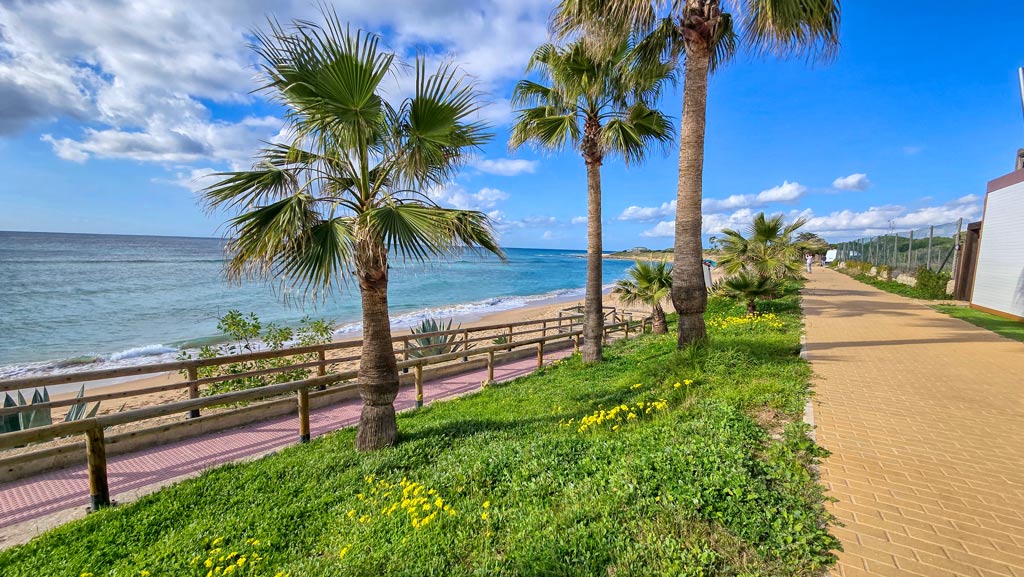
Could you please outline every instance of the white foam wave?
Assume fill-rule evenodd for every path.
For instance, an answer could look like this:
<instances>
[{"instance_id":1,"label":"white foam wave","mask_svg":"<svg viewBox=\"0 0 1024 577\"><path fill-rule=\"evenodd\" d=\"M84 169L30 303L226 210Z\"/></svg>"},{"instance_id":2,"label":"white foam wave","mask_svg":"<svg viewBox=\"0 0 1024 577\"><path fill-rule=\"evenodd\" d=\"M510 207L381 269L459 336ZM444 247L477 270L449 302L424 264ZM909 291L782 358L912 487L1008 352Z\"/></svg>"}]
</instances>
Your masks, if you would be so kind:
<instances>
[{"instance_id":1,"label":"white foam wave","mask_svg":"<svg viewBox=\"0 0 1024 577\"><path fill-rule=\"evenodd\" d=\"M180 348L159 344L151 344L130 348L110 354L92 354L53 361L22 363L0 366L0 380L70 373L173 361L180 352ZM439 319L454 318L456 322L476 320L486 315L547 302L570 300L584 296L584 288L569 288L536 295L506 296L494 297L472 302L415 310L391 317L392 326L396 328L406 328L418 325L424 320L432 318ZM337 326L333 334L337 337L350 335L361 331L361 321ZM608 290L613 285L606 285L603 289ZM191 348L186 351L195 353Z\"/></svg>"}]
</instances>

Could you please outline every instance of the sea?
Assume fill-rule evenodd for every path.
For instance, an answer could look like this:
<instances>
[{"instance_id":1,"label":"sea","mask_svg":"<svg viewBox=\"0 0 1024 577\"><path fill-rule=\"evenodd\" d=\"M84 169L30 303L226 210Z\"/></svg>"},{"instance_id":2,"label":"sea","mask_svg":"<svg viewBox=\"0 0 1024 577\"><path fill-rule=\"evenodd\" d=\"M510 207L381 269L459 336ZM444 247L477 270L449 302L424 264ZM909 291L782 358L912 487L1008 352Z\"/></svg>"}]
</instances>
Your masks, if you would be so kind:
<instances>
[{"instance_id":1,"label":"sea","mask_svg":"<svg viewBox=\"0 0 1024 577\"><path fill-rule=\"evenodd\" d=\"M0 380L12 378L102 369L173 360L180 352L223 341L216 328L219 318L230 310L255 313L262 321L293 326L306 315L332 322L337 338L360 332L359 290L352 285L321 301L283 299L278 285L253 282L229 284L224 275L224 240L212 238L45 233L0 231ZM456 324L499 312L543 303L577 299L584 295L585 251L506 248L507 262L470 252L430 265L393 263L389 287L389 306L395 328L417 326L424 318L455 319ZM604 285L624 277L630 261L604 260Z\"/></svg>"}]
</instances>

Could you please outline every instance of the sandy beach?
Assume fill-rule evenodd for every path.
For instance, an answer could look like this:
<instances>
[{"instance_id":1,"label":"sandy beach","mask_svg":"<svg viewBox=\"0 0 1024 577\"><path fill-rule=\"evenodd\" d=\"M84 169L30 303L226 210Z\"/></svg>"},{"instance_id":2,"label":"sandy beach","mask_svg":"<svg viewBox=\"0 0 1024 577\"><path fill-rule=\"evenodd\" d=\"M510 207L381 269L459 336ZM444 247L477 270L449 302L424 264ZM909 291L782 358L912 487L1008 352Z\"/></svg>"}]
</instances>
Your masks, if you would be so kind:
<instances>
[{"instance_id":1,"label":"sandy beach","mask_svg":"<svg viewBox=\"0 0 1024 577\"><path fill-rule=\"evenodd\" d=\"M473 328L519 322L555 318L565 309L583 305L583 300L579 298L566 299L553 299L530 306L482 315L469 315L454 318L454 327ZM102 394L141 390L182 382L186 379L180 374L171 372L138 378L116 379L86 383L87 394ZM123 410L129 410L187 399L187 391L183 389L146 393L130 397L101 402L99 414L107 414ZM647 314L646 307L624 306L613 294L605 293L603 305L614 307L620 311ZM357 361L348 360L334 363L328 368L332 373L357 369ZM61 393L51 395L55 401L74 397L80 384L74 384ZM355 355L350 348L328 354L328 359ZM63 418L66 408L53 409L53 417L55 421ZM358 340L361 335L354 333L336 341L341 342ZM147 425L178 419L172 416L148 421ZM484 331L475 336L499 336L504 331L495 330L492 335ZM408 328L394 330L395 335L411 334ZM672 311L671 302L665 302L666 311Z\"/></svg>"}]
</instances>

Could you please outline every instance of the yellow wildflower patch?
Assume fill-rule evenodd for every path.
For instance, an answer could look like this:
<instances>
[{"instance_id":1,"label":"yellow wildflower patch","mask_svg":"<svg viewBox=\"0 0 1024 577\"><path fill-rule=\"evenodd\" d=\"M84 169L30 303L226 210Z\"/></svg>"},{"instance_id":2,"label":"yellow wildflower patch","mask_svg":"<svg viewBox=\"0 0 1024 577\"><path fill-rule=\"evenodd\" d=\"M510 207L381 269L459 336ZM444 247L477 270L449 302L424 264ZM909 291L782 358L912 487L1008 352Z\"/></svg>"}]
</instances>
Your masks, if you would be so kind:
<instances>
[{"instance_id":1,"label":"yellow wildflower patch","mask_svg":"<svg viewBox=\"0 0 1024 577\"><path fill-rule=\"evenodd\" d=\"M721 316L709 318L706 323L712 327L723 330L736 329L746 329L750 330L761 329L780 329L784 328L784 324L780 318L774 313L765 313L763 314L758 314L738 316Z\"/></svg>"},{"instance_id":2,"label":"yellow wildflower patch","mask_svg":"<svg viewBox=\"0 0 1024 577\"><path fill-rule=\"evenodd\" d=\"M650 415L668 409L668 402L663 399L655 401L637 401L634 405L623 404L607 409L600 409L587 416L582 417L578 422L573 419L567 421L560 421L559 426L567 428L575 427L580 434L601 425L610 425L611 430L619 431L621 423L639 419L641 415Z\"/></svg>"}]
</instances>

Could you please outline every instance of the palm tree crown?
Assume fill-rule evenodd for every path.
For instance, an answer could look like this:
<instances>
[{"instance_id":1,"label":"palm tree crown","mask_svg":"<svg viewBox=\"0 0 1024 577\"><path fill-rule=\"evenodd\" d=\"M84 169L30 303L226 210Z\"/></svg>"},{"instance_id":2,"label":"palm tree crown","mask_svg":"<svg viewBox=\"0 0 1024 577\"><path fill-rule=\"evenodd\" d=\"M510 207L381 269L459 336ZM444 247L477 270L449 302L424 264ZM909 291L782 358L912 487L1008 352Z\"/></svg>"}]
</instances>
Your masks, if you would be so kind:
<instances>
[{"instance_id":1,"label":"palm tree crown","mask_svg":"<svg viewBox=\"0 0 1024 577\"><path fill-rule=\"evenodd\" d=\"M422 262L473 246L502 256L486 216L479 212L439 208L422 193L426 187L444 183L464 164L467 155L491 138L486 126L476 120L478 93L457 68L447 63L429 74L422 59L416 60L414 94L393 106L382 96L382 82L399 70L395 54L380 50L377 36L350 32L331 11L324 10L325 25L296 20L288 29L272 21L268 31L258 33L256 49L262 61L263 90L287 109L289 140L265 146L251 170L222 173L220 181L206 189L203 198L209 209L224 209L237 213L228 222L229 278L275 279L307 296L320 297L355 277L362 299L364 343L360 365L360 391L364 402L356 448L369 449L394 443L396 436L393 403L398 386L398 375L392 346L387 304L388 260L393 257L405 262Z\"/></svg>"},{"instance_id":2,"label":"palm tree crown","mask_svg":"<svg viewBox=\"0 0 1024 577\"><path fill-rule=\"evenodd\" d=\"M745 272L764 278L780 279L800 275L800 258L807 247L804 242L795 237L795 232L807 223L806 219L800 218L787 225L782 214L767 217L762 211L754 219L749 227L747 237L735 230L725 228L719 241L721 246L721 258L718 264L729 276Z\"/></svg>"},{"instance_id":3,"label":"palm tree crown","mask_svg":"<svg viewBox=\"0 0 1024 577\"><path fill-rule=\"evenodd\" d=\"M538 80L524 79L516 85L512 99L513 105L519 107L509 146L514 149L529 143L546 150L578 149L585 159L588 181L588 258L586 286L583 358L584 362L599 362L602 358L603 322L602 298L601 165L607 155L618 155L628 163L642 161L652 145L666 145L673 139L674 129L670 119L650 107L665 82L671 79L672 66L659 61L641 62L630 58L630 43L619 40L614 50L599 56L579 42L563 47L546 44L539 47L528 62L527 73L534 73Z\"/></svg>"},{"instance_id":4,"label":"palm tree crown","mask_svg":"<svg viewBox=\"0 0 1024 577\"><path fill-rule=\"evenodd\" d=\"M665 314L661 304L670 294L672 276L671 265L664 261L654 263L647 261L636 261L633 266L628 272L630 278L618 280L612 291L624 304L629 305L640 303L646 304L652 307L653 317L653 333L658 334L664 334L667 330Z\"/></svg>"},{"instance_id":5,"label":"palm tree crown","mask_svg":"<svg viewBox=\"0 0 1024 577\"><path fill-rule=\"evenodd\" d=\"M702 267L702 227L701 208L706 114L709 74L732 59L742 49L755 54L773 54L779 56L803 56L813 60L832 58L839 46L840 0L641 0L561 0L553 15L553 27L560 38L581 35L594 52L602 53L614 50L615 39L627 32L641 38L634 50L636 60L646 62L662 61L685 62L675 229L673 304L679 315L678 347L706 338L704 316L707 296ZM726 8L726 3L736 9L737 18Z\"/></svg>"}]
</instances>

